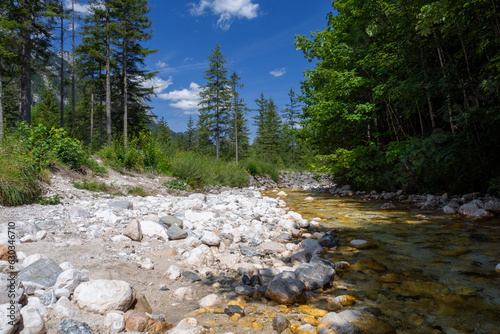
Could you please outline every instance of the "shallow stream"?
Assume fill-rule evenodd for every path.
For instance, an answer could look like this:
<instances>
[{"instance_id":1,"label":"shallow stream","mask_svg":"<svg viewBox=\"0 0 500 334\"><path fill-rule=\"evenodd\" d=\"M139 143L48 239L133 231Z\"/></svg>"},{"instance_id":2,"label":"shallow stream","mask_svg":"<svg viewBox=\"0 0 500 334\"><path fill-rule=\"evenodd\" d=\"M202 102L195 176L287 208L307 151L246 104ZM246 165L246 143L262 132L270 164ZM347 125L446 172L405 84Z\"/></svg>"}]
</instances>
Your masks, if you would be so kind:
<instances>
[{"instance_id":1,"label":"shallow stream","mask_svg":"<svg viewBox=\"0 0 500 334\"><path fill-rule=\"evenodd\" d=\"M339 279L335 281L333 288L325 293L336 295L346 294L355 296L357 300L354 307L362 307L395 327L398 333L500 333L500 274L495 272L495 267L500 261L500 220L491 220L480 222L447 216L436 211L425 211L404 206L389 211L380 209L383 202L372 201L368 202L356 198L336 197L304 191L287 189L284 200L290 209L300 213L307 219L320 218L323 226L336 229L335 235L341 240L341 245L337 250L327 253L325 257L335 262L346 261L352 265L362 258L371 258L385 265L387 269L361 266L338 272ZM368 248L349 247L349 242L354 239L368 240ZM268 192L267 196L276 197L276 193ZM313 197L314 201L306 201L306 197ZM319 301L318 306L326 307Z\"/></svg>"}]
</instances>

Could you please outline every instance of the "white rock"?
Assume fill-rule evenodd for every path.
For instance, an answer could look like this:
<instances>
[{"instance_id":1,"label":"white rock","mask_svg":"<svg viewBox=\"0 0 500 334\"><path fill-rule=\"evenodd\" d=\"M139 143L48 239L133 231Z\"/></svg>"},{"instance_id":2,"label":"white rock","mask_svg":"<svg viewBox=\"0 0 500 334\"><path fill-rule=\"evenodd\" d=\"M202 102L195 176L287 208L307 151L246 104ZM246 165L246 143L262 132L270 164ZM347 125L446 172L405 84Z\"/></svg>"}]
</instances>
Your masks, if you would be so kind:
<instances>
[{"instance_id":1,"label":"white rock","mask_svg":"<svg viewBox=\"0 0 500 334\"><path fill-rule=\"evenodd\" d=\"M188 287L182 287L177 289L176 289L173 294L173 296L175 299L180 301L185 300L191 300L195 299L196 295L196 293L192 288Z\"/></svg>"},{"instance_id":2,"label":"white rock","mask_svg":"<svg viewBox=\"0 0 500 334\"><path fill-rule=\"evenodd\" d=\"M63 271L65 271L71 269L76 269L76 267L70 262L64 262L60 264L59 265Z\"/></svg>"},{"instance_id":3,"label":"white rock","mask_svg":"<svg viewBox=\"0 0 500 334\"><path fill-rule=\"evenodd\" d=\"M198 321L194 318L186 318L177 323L179 324L167 333L172 334L201 334L206 333L206 331L203 326L198 326Z\"/></svg>"},{"instance_id":4,"label":"white rock","mask_svg":"<svg viewBox=\"0 0 500 334\"><path fill-rule=\"evenodd\" d=\"M289 196L283 191L281 191L277 193L277 196L284 197Z\"/></svg>"},{"instance_id":5,"label":"white rock","mask_svg":"<svg viewBox=\"0 0 500 334\"><path fill-rule=\"evenodd\" d=\"M358 239L354 239L349 242L350 245L355 246L362 246L367 244L368 242L366 240Z\"/></svg>"},{"instance_id":6,"label":"white rock","mask_svg":"<svg viewBox=\"0 0 500 334\"><path fill-rule=\"evenodd\" d=\"M165 228L161 225L155 222L145 220L147 221L141 221L140 223L142 234L151 237L161 237L165 240L169 240L169 238Z\"/></svg>"},{"instance_id":7,"label":"white rock","mask_svg":"<svg viewBox=\"0 0 500 334\"><path fill-rule=\"evenodd\" d=\"M21 308L20 312L22 316L23 322L23 328L20 333L23 334L42 334L46 333L47 329L44 321L42 317L39 312L37 307L29 306Z\"/></svg>"},{"instance_id":8,"label":"white rock","mask_svg":"<svg viewBox=\"0 0 500 334\"><path fill-rule=\"evenodd\" d=\"M125 321L124 316L122 312L114 311L106 314L105 322L105 326L111 330L115 332L120 332L124 330L125 328Z\"/></svg>"},{"instance_id":9,"label":"white rock","mask_svg":"<svg viewBox=\"0 0 500 334\"><path fill-rule=\"evenodd\" d=\"M0 333L5 334L11 334L15 332L16 328L16 324L20 322L19 304L13 304L7 303L5 304L0 304Z\"/></svg>"},{"instance_id":10,"label":"white rock","mask_svg":"<svg viewBox=\"0 0 500 334\"><path fill-rule=\"evenodd\" d=\"M496 272L500 273L500 263L496 265Z\"/></svg>"},{"instance_id":11,"label":"white rock","mask_svg":"<svg viewBox=\"0 0 500 334\"><path fill-rule=\"evenodd\" d=\"M73 307L73 305L67 297L61 297L53 307L54 311L63 317L71 317L75 315L75 311Z\"/></svg>"},{"instance_id":12,"label":"white rock","mask_svg":"<svg viewBox=\"0 0 500 334\"><path fill-rule=\"evenodd\" d=\"M132 240L128 237L124 235L114 235L116 236L112 236L111 239L114 242L118 242L128 241Z\"/></svg>"},{"instance_id":13,"label":"white rock","mask_svg":"<svg viewBox=\"0 0 500 334\"><path fill-rule=\"evenodd\" d=\"M63 288L65 289L55 289L54 292L57 298L65 297L68 298L70 297L71 293L69 289Z\"/></svg>"},{"instance_id":14,"label":"white rock","mask_svg":"<svg viewBox=\"0 0 500 334\"><path fill-rule=\"evenodd\" d=\"M196 211L188 210L184 212L184 214L186 219L192 222L207 222L214 218L215 217L215 213L214 212L204 211Z\"/></svg>"},{"instance_id":15,"label":"white rock","mask_svg":"<svg viewBox=\"0 0 500 334\"><path fill-rule=\"evenodd\" d=\"M209 231L205 231L203 234L202 238L200 239L202 243L203 243L209 246L219 246L221 240L220 239L218 235L213 232Z\"/></svg>"},{"instance_id":16,"label":"white rock","mask_svg":"<svg viewBox=\"0 0 500 334\"><path fill-rule=\"evenodd\" d=\"M75 290L73 298L75 300L79 307L95 313L104 314L109 311L113 310L126 311L133 302L135 298L135 294L131 286L127 282L118 280L96 280L82 283Z\"/></svg>"},{"instance_id":17,"label":"white rock","mask_svg":"<svg viewBox=\"0 0 500 334\"><path fill-rule=\"evenodd\" d=\"M174 265L171 265L167 270L165 273L165 275L168 279L175 280L179 279L181 275L181 271L180 268Z\"/></svg>"},{"instance_id":18,"label":"white rock","mask_svg":"<svg viewBox=\"0 0 500 334\"><path fill-rule=\"evenodd\" d=\"M35 262L41 259L48 259L48 257L46 255L42 254L33 254L26 257L23 262L23 266L26 267Z\"/></svg>"},{"instance_id":19,"label":"white rock","mask_svg":"<svg viewBox=\"0 0 500 334\"><path fill-rule=\"evenodd\" d=\"M53 289L68 289L72 293L80 283L89 281L89 278L85 272L79 271L75 269L71 269L64 271L59 275Z\"/></svg>"},{"instance_id":20,"label":"white rock","mask_svg":"<svg viewBox=\"0 0 500 334\"><path fill-rule=\"evenodd\" d=\"M205 261L206 257L202 249L198 248L196 248L183 254L183 257L185 257L185 263L192 266L199 267L203 265Z\"/></svg>"},{"instance_id":21,"label":"white rock","mask_svg":"<svg viewBox=\"0 0 500 334\"><path fill-rule=\"evenodd\" d=\"M46 288L46 287L40 284L33 282L27 281L23 281L22 283L24 287L24 290L25 294L29 295L33 295L35 292L37 290Z\"/></svg>"},{"instance_id":22,"label":"white rock","mask_svg":"<svg viewBox=\"0 0 500 334\"><path fill-rule=\"evenodd\" d=\"M36 240L39 241L43 239L47 236L47 231L43 230L36 232Z\"/></svg>"},{"instance_id":23,"label":"white rock","mask_svg":"<svg viewBox=\"0 0 500 334\"><path fill-rule=\"evenodd\" d=\"M213 306L221 302L222 299L220 295L216 294L210 294L201 299L199 302L200 307L208 307Z\"/></svg>"},{"instance_id":24,"label":"white rock","mask_svg":"<svg viewBox=\"0 0 500 334\"><path fill-rule=\"evenodd\" d=\"M118 218L112 211L108 210L100 210L95 213L95 215L96 217L101 218L105 223L114 224L118 221Z\"/></svg>"}]
</instances>

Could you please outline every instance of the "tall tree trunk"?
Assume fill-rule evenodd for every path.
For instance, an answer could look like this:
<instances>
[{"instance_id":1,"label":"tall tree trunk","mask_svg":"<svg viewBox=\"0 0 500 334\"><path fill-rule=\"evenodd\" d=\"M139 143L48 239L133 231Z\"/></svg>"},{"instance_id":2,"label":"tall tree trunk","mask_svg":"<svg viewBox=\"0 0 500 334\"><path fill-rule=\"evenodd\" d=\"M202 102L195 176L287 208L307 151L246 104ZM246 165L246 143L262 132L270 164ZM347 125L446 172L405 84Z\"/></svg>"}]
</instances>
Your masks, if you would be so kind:
<instances>
[{"instance_id":1,"label":"tall tree trunk","mask_svg":"<svg viewBox=\"0 0 500 334\"><path fill-rule=\"evenodd\" d=\"M3 133L4 124L3 105L3 95L2 76L2 68L0 63L0 141L2 141L4 137L4 131Z\"/></svg>"},{"instance_id":2,"label":"tall tree trunk","mask_svg":"<svg viewBox=\"0 0 500 334\"><path fill-rule=\"evenodd\" d=\"M235 122L235 159L237 164L238 162L238 157L239 150L238 143L238 124L237 113L237 109L236 104L237 106L236 98L235 100L235 116L234 114Z\"/></svg>"},{"instance_id":3,"label":"tall tree trunk","mask_svg":"<svg viewBox=\"0 0 500 334\"><path fill-rule=\"evenodd\" d=\"M76 0L72 0L72 80L71 78L72 84L72 132L74 135L75 131L75 78L75 20L74 1Z\"/></svg>"},{"instance_id":4,"label":"tall tree trunk","mask_svg":"<svg viewBox=\"0 0 500 334\"><path fill-rule=\"evenodd\" d=\"M448 74L446 71L444 61L444 54L442 49L438 41L436 34L434 32L434 38L436 42L436 48L438 53L438 57L440 62L440 65L447 88L446 96L446 100L448 115L448 121L449 121L452 134L456 133L455 132L455 126L453 120L451 104L451 95L449 89L448 85L447 87L448 82L447 77L448 79Z\"/></svg>"},{"instance_id":5,"label":"tall tree trunk","mask_svg":"<svg viewBox=\"0 0 500 334\"><path fill-rule=\"evenodd\" d=\"M110 53L110 17L109 8L106 8L106 84L106 125L107 145L111 147L111 81L111 76Z\"/></svg>"},{"instance_id":6,"label":"tall tree trunk","mask_svg":"<svg viewBox=\"0 0 500 334\"><path fill-rule=\"evenodd\" d=\"M128 102L128 98L127 94L128 92L127 77L127 40L126 36L123 37L122 54L122 63L123 85L123 123L124 147L127 148L128 138L128 105L127 107ZM125 27L124 28L124 34L126 34L126 22L124 22Z\"/></svg>"},{"instance_id":7,"label":"tall tree trunk","mask_svg":"<svg viewBox=\"0 0 500 334\"><path fill-rule=\"evenodd\" d=\"M64 4L63 0L61 0L61 37L61 52L60 77L61 75L60 82L60 127L63 128L64 126Z\"/></svg>"},{"instance_id":8,"label":"tall tree trunk","mask_svg":"<svg viewBox=\"0 0 500 334\"><path fill-rule=\"evenodd\" d=\"M32 42L31 33L29 25L30 17L28 16L22 16L22 22L21 37L23 41L21 56L22 64L22 70L20 86L20 120L31 124L31 103L32 99L31 94L31 60ZM24 0L23 3L26 8L31 8L32 0Z\"/></svg>"},{"instance_id":9,"label":"tall tree trunk","mask_svg":"<svg viewBox=\"0 0 500 334\"><path fill-rule=\"evenodd\" d=\"M91 99L91 106L90 125L90 146L92 149L93 145L94 125L94 90L95 86L94 81L94 73L92 70L92 76Z\"/></svg>"}]
</instances>

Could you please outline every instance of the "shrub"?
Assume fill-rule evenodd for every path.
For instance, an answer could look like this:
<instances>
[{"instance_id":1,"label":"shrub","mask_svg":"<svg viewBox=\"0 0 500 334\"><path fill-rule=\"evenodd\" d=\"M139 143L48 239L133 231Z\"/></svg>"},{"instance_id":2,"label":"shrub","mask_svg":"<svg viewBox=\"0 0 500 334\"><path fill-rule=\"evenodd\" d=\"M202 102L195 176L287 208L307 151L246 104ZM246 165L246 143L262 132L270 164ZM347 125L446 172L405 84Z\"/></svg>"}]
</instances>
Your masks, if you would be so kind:
<instances>
[{"instance_id":1,"label":"shrub","mask_svg":"<svg viewBox=\"0 0 500 334\"><path fill-rule=\"evenodd\" d=\"M6 206L14 206L26 204L36 203L42 194L42 190L39 182L40 174L39 169L30 151L27 151L23 143L16 134L6 137L0 144L0 204Z\"/></svg>"},{"instance_id":2,"label":"shrub","mask_svg":"<svg viewBox=\"0 0 500 334\"><path fill-rule=\"evenodd\" d=\"M171 180L164 183L162 184L166 187L170 189L179 190L185 190L187 189L187 185L184 181L180 180Z\"/></svg>"},{"instance_id":3,"label":"shrub","mask_svg":"<svg viewBox=\"0 0 500 334\"><path fill-rule=\"evenodd\" d=\"M279 178L279 171L276 165L270 162L259 160L254 158L250 158L240 162L244 168L249 174L254 176L257 175L267 175L272 178L276 183Z\"/></svg>"},{"instance_id":4,"label":"shrub","mask_svg":"<svg viewBox=\"0 0 500 334\"><path fill-rule=\"evenodd\" d=\"M72 183L75 188L79 189L83 189L96 192L107 192L109 191L109 187L106 183L98 181L92 181L90 182L83 178L82 182L78 182L74 181Z\"/></svg>"}]
</instances>

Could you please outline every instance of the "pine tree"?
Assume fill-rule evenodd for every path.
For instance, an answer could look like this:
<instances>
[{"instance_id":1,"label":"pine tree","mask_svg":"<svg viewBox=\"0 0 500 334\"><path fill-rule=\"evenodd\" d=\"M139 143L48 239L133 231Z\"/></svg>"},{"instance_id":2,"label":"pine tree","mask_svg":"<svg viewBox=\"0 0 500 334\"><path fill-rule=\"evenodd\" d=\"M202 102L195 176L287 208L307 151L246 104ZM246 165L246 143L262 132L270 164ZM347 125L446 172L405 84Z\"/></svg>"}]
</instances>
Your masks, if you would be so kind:
<instances>
[{"instance_id":1,"label":"pine tree","mask_svg":"<svg viewBox=\"0 0 500 334\"><path fill-rule=\"evenodd\" d=\"M55 92L53 88L46 82L42 87L40 95L40 102L35 105L33 109L32 119L34 124L41 124L49 129L53 127L59 127L58 117L59 111L57 104L57 100Z\"/></svg>"},{"instance_id":2,"label":"pine tree","mask_svg":"<svg viewBox=\"0 0 500 334\"><path fill-rule=\"evenodd\" d=\"M124 146L127 146L128 131L129 107L129 102L136 102L136 107L140 106L139 100L153 94L152 89L143 88L141 83L155 75L155 72L140 69L145 66L145 58L149 55L158 51L144 47L141 43L148 40L152 37L152 33L149 29L153 23L147 16L150 10L147 0L114 0L109 2L114 8L116 14L117 28L117 47L119 50L119 55L121 67L122 87L123 128ZM140 108L136 108L136 112L140 112ZM141 106L146 107L145 102Z\"/></svg>"},{"instance_id":3,"label":"pine tree","mask_svg":"<svg viewBox=\"0 0 500 334\"><path fill-rule=\"evenodd\" d=\"M209 61L209 68L205 73L203 78L207 81L200 95L201 100L200 103L201 107L199 112L204 112L203 117L204 126L208 125L214 139L216 151L216 158L219 160L221 139L225 133L227 124L228 108L229 102L231 95L231 91L227 77L227 70L224 65L226 61L224 56L221 52L220 48L218 44L208 57Z\"/></svg>"},{"instance_id":4,"label":"pine tree","mask_svg":"<svg viewBox=\"0 0 500 334\"><path fill-rule=\"evenodd\" d=\"M35 66L35 61L45 61L48 56L51 43L51 31L54 25L54 20L58 7L58 1L54 0L21 0L16 7L11 4L14 15L20 24L18 33L22 44L20 61L22 69L20 84L20 120L31 124L31 112L32 94L31 89L32 71Z\"/></svg>"},{"instance_id":5,"label":"pine tree","mask_svg":"<svg viewBox=\"0 0 500 334\"><path fill-rule=\"evenodd\" d=\"M186 132L185 132L187 148L188 150L192 150L194 147L195 140L196 130L194 126L194 122L192 116L189 116L189 120L188 120Z\"/></svg>"},{"instance_id":6,"label":"pine tree","mask_svg":"<svg viewBox=\"0 0 500 334\"><path fill-rule=\"evenodd\" d=\"M274 162L278 161L281 152L280 148L281 140L281 119L278 113L277 108L272 98L266 99L262 92L260 99L256 99L255 101L258 107L258 114L254 117L255 121L255 126L257 126L257 135L254 141L254 145L259 153L262 159L268 160Z\"/></svg>"},{"instance_id":7,"label":"pine tree","mask_svg":"<svg viewBox=\"0 0 500 334\"><path fill-rule=\"evenodd\" d=\"M201 110L197 120L196 129L195 141L196 145L196 150L201 153L206 154L210 154L213 152L214 142L212 141L213 133L213 119L207 110Z\"/></svg>"},{"instance_id":8,"label":"pine tree","mask_svg":"<svg viewBox=\"0 0 500 334\"><path fill-rule=\"evenodd\" d=\"M92 1L89 14L84 17L84 23L80 31L80 37L81 43L77 46L76 50L78 73L81 85L80 89L90 93L89 104L87 108L82 108L86 110L90 109L90 113L89 117L90 121L89 132L91 146L93 142L94 130L94 116L97 110L101 120L100 125L102 128L103 109L102 102L105 92L104 90L105 84L103 80L103 74L105 70L106 58L106 51L105 47L106 39L106 29L104 12L97 1ZM103 142L102 129L101 130L101 143Z\"/></svg>"},{"instance_id":9,"label":"pine tree","mask_svg":"<svg viewBox=\"0 0 500 334\"><path fill-rule=\"evenodd\" d=\"M283 135L283 142L285 146L285 151L290 158L292 163L296 163L296 151L298 132L297 126L298 122L298 118L300 114L300 106L298 97L293 90L293 88L291 88L288 94L289 98L289 102L286 106L286 108L282 111L284 120L283 124L284 128Z\"/></svg>"},{"instance_id":10,"label":"pine tree","mask_svg":"<svg viewBox=\"0 0 500 334\"><path fill-rule=\"evenodd\" d=\"M249 145L249 129L247 125L247 121L244 114L248 109L239 94L238 89L244 86L238 81L242 79L234 71L230 78L231 95L231 117L229 122L232 126L232 131L229 131L228 137L232 147L234 147L235 161L238 162L242 151L247 150Z\"/></svg>"}]
</instances>

